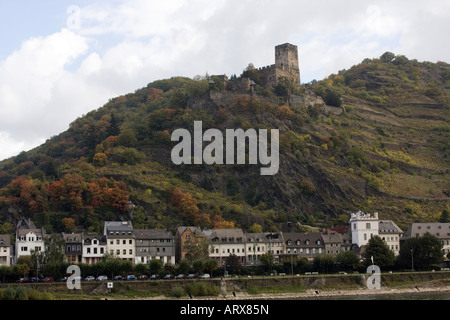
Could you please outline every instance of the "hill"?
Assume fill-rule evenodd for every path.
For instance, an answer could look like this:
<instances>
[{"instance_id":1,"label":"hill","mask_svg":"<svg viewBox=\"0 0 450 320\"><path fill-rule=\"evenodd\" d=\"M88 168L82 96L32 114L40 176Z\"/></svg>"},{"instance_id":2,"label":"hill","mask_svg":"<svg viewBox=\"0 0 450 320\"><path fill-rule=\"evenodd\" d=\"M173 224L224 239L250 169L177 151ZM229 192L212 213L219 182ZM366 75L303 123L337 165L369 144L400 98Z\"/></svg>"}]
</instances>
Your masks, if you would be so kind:
<instances>
[{"instance_id":1,"label":"hill","mask_svg":"<svg viewBox=\"0 0 450 320\"><path fill-rule=\"evenodd\" d=\"M259 84L250 87L249 79L258 79L261 71L250 67L239 77L234 76L228 80L222 76L187 78L178 77L156 81L132 93L112 99L102 107L74 121L66 132L50 139L41 146L0 163L0 198L1 222L14 222L23 217L30 217L50 231L71 231L78 229L101 232L103 220L132 219L136 227L168 228L173 230L177 225L186 224L220 228L238 226L246 229L274 231L286 228L287 221L293 221L299 230L305 230L306 225L322 228L345 223L349 213L355 210L378 211L382 219L392 219L405 230L412 221L436 221L449 203L450 124L450 64L421 62L387 52L378 59L367 59L348 70L343 70L323 80L298 87L286 79L273 88ZM248 165L173 165L170 155L172 148L171 133L180 127L192 131L195 120L203 122L203 129L280 129L280 170L276 176L260 176L259 167Z\"/></svg>"}]
</instances>

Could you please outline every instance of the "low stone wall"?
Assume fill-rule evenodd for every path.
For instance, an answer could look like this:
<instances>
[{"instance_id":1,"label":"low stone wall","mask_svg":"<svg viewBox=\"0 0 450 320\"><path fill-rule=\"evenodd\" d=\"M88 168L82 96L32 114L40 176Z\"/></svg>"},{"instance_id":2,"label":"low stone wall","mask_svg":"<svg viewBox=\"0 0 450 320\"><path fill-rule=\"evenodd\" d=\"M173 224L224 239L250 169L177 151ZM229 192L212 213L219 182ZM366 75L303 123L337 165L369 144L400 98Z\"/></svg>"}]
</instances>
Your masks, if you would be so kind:
<instances>
[{"instance_id":1,"label":"low stone wall","mask_svg":"<svg viewBox=\"0 0 450 320\"><path fill-rule=\"evenodd\" d=\"M108 281L102 282L82 282L80 293L87 294L105 294L111 292L119 293L129 291L144 291L158 293L162 294L178 287L184 287L190 283L195 282L205 282L218 286L221 290L229 293L236 292L242 292L248 289L269 287L273 288L280 287L298 287L299 291L312 289L316 290L337 289L360 289L366 287L367 279L371 274L350 274L346 275L332 275L282 276L247 278L232 278L196 280L169 280L147 281L117 281L113 283L113 289L108 289L107 285ZM415 273L402 273L382 274L381 286L405 284L411 284L442 279L450 279L450 272L419 272ZM0 288L4 287L20 285L35 288L41 291L46 291L52 293L75 293L72 291L68 290L65 282L60 283L24 284L0 284Z\"/></svg>"}]
</instances>

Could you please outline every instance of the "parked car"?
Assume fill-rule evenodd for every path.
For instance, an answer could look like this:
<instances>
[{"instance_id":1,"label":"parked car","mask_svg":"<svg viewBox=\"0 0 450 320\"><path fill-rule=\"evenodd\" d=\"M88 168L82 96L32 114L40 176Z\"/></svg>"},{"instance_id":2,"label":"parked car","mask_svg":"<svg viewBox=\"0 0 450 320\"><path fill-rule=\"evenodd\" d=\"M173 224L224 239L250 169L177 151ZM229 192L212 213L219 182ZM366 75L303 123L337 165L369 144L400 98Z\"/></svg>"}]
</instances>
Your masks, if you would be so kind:
<instances>
[{"instance_id":1,"label":"parked car","mask_svg":"<svg viewBox=\"0 0 450 320\"><path fill-rule=\"evenodd\" d=\"M42 282L47 283L53 283L54 281L55 280L51 277L45 277L42 281Z\"/></svg>"},{"instance_id":2,"label":"parked car","mask_svg":"<svg viewBox=\"0 0 450 320\"><path fill-rule=\"evenodd\" d=\"M91 276L87 276L85 279L85 281L94 281L95 279L95 277Z\"/></svg>"},{"instance_id":3,"label":"parked car","mask_svg":"<svg viewBox=\"0 0 450 320\"><path fill-rule=\"evenodd\" d=\"M203 274L198 277L201 279L205 279L210 278L210 274Z\"/></svg>"},{"instance_id":4,"label":"parked car","mask_svg":"<svg viewBox=\"0 0 450 320\"><path fill-rule=\"evenodd\" d=\"M184 274L180 274L176 276L176 279L184 279L185 277L185 275Z\"/></svg>"},{"instance_id":5,"label":"parked car","mask_svg":"<svg viewBox=\"0 0 450 320\"><path fill-rule=\"evenodd\" d=\"M152 275L151 274L150 280L156 280L160 279L160 276L156 274Z\"/></svg>"},{"instance_id":6,"label":"parked car","mask_svg":"<svg viewBox=\"0 0 450 320\"><path fill-rule=\"evenodd\" d=\"M173 279L173 276L170 274L166 274L168 275L165 275L163 279L167 280L172 279Z\"/></svg>"},{"instance_id":7,"label":"parked car","mask_svg":"<svg viewBox=\"0 0 450 320\"><path fill-rule=\"evenodd\" d=\"M137 278L140 280L147 280L150 278L146 275L142 275Z\"/></svg>"},{"instance_id":8,"label":"parked car","mask_svg":"<svg viewBox=\"0 0 450 320\"><path fill-rule=\"evenodd\" d=\"M108 280L108 277L104 275L99 276L97 277L97 281L103 281Z\"/></svg>"},{"instance_id":9,"label":"parked car","mask_svg":"<svg viewBox=\"0 0 450 320\"><path fill-rule=\"evenodd\" d=\"M132 281L137 279L135 275L129 275L125 278L127 279L125 280Z\"/></svg>"},{"instance_id":10,"label":"parked car","mask_svg":"<svg viewBox=\"0 0 450 320\"><path fill-rule=\"evenodd\" d=\"M196 278L196 275L194 274L189 274L186 278L188 279L192 279Z\"/></svg>"},{"instance_id":11,"label":"parked car","mask_svg":"<svg viewBox=\"0 0 450 320\"><path fill-rule=\"evenodd\" d=\"M120 275L116 275L118 276L114 276L113 280L118 281L124 280L122 279L124 278Z\"/></svg>"}]
</instances>

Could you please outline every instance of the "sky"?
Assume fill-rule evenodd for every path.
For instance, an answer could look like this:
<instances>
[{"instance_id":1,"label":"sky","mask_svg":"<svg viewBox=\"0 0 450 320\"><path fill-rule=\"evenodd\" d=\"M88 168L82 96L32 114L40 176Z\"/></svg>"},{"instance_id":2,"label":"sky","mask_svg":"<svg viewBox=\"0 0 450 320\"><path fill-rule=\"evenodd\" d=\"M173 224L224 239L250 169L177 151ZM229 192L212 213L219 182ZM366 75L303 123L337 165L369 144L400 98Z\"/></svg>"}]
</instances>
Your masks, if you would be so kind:
<instances>
[{"instance_id":1,"label":"sky","mask_svg":"<svg viewBox=\"0 0 450 320\"><path fill-rule=\"evenodd\" d=\"M421 61L442 61L450 63L450 1L440 0L388 0L368 1L364 0L316 1L290 0L111 0L18 0L0 1L0 161L39 146L48 139L67 130L72 122L90 111L100 108L112 98L135 91L154 81L179 76L192 77L208 74L240 75L249 63L261 67L274 64L275 46L289 42L298 46L302 83L322 79L359 63L366 58L377 58L387 51Z\"/></svg>"}]
</instances>

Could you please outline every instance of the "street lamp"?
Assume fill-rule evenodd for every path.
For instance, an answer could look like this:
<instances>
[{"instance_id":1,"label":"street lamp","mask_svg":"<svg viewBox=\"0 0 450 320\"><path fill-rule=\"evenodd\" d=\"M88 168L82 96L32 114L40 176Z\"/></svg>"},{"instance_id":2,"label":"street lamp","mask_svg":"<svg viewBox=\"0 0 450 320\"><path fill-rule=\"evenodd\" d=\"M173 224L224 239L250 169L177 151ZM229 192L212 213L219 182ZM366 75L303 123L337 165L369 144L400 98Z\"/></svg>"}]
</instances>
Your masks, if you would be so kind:
<instances>
[{"instance_id":1,"label":"street lamp","mask_svg":"<svg viewBox=\"0 0 450 320\"><path fill-rule=\"evenodd\" d=\"M291 262L291 274L293 278L293 260L292 253L293 255L292 249L292 247L290 252ZM291 221L287 222L287 227L288 225L289 234L291 231L291 222L289 222Z\"/></svg>"}]
</instances>

